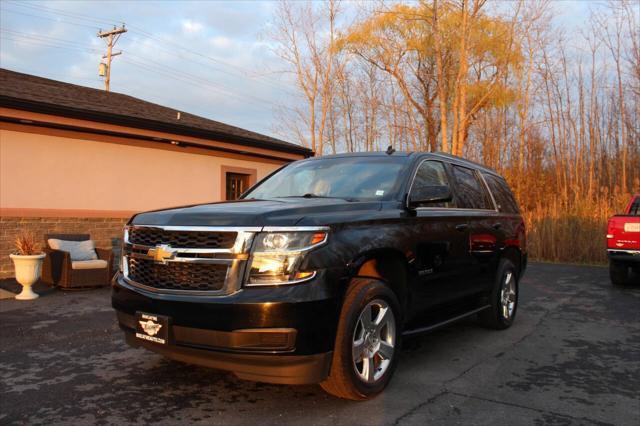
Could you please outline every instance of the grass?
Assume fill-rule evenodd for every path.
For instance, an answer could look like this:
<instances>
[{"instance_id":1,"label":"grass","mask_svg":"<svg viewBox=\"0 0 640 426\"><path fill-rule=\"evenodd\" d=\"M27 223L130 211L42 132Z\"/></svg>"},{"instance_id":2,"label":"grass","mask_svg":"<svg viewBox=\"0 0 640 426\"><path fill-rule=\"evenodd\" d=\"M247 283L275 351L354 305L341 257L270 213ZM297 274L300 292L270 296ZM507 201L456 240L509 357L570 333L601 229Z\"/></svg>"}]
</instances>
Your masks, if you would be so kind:
<instances>
[{"instance_id":1,"label":"grass","mask_svg":"<svg viewBox=\"0 0 640 426\"><path fill-rule=\"evenodd\" d=\"M539 202L531 209L525 209L523 214L527 229L527 246L531 260L558 263L601 265L607 264L606 247L606 234L608 218L614 214L621 212L630 198L630 194L620 194L609 196L605 193L590 199L577 199L566 203L559 200L552 200L546 203Z\"/></svg>"}]
</instances>

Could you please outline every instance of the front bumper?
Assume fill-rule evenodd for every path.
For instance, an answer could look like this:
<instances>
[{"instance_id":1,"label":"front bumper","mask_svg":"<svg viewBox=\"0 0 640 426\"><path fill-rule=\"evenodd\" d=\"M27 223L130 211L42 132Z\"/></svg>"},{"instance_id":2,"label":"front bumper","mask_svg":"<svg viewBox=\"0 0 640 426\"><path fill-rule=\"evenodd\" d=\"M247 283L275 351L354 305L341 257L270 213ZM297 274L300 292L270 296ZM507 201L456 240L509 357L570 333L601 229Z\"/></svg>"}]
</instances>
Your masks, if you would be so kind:
<instances>
[{"instance_id":1,"label":"front bumper","mask_svg":"<svg viewBox=\"0 0 640 426\"><path fill-rule=\"evenodd\" d=\"M339 311L337 298L326 284L325 273L319 273L314 280L304 284L281 287L244 289L227 296L203 296L171 295L152 293L130 286L119 273L113 278L112 305L117 312L118 322L125 333L127 342L132 345L144 347L172 359L233 372L240 378L273 383L302 384L320 382L327 376L330 365ZM136 311L171 317L169 344L165 345L144 341L135 337Z\"/></svg>"},{"instance_id":2,"label":"front bumper","mask_svg":"<svg viewBox=\"0 0 640 426\"><path fill-rule=\"evenodd\" d=\"M640 263L640 250L618 249L608 249L607 252L610 260L635 263L637 262Z\"/></svg>"},{"instance_id":3,"label":"front bumper","mask_svg":"<svg viewBox=\"0 0 640 426\"><path fill-rule=\"evenodd\" d=\"M191 364L233 372L238 377L242 379L262 382L282 384L313 384L318 383L325 379L328 375L331 363L332 352L309 355L287 355L246 354L215 352L191 347L175 345L160 345L137 339L132 332L125 331L126 341L130 345L136 347L142 347L174 360Z\"/></svg>"}]
</instances>

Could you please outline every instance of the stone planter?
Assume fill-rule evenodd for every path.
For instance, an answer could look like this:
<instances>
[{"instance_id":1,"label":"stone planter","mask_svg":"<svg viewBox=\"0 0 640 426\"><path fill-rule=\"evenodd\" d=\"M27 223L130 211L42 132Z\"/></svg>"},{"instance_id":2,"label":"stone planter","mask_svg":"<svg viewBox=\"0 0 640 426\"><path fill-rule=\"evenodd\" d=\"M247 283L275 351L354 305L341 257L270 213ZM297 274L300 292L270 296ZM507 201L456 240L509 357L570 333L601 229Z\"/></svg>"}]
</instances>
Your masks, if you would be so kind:
<instances>
[{"instance_id":1,"label":"stone planter","mask_svg":"<svg viewBox=\"0 0 640 426\"><path fill-rule=\"evenodd\" d=\"M32 300L40 297L32 289L32 285L37 282L41 275L43 261L46 255L42 252L41 254L31 255L22 255L10 254L10 257L14 263L16 280L23 286L22 292L14 297L19 300Z\"/></svg>"}]
</instances>

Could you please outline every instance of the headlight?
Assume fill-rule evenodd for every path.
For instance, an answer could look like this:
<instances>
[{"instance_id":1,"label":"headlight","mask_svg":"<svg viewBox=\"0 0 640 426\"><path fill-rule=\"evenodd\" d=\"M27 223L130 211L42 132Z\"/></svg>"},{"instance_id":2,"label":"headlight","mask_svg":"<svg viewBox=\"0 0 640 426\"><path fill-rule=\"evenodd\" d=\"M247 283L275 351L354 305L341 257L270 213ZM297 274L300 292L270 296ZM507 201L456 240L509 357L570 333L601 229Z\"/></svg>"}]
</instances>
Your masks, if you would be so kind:
<instances>
[{"instance_id":1,"label":"headlight","mask_svg":"<svg viewBox=\"0 0 640 426\"><path fill-rule=\"evenodd\" d=\"M300 271L299 267L306 252L326 242L328 235L326 231L305 231L303 232L267 232L258 234L253 247L250 266L246 285L273 285L292 284L310 279L315 276L316 271Z\"/></svg>"},{"instance_id":2,"label":"headlight","mask_svg":"<svg viewBox=\"0 0 640 426\"><path fill-rule=\"evenodd\" d=\"M120 243L120 252L118 269L121 273L125 273L126 263L125 250L126 244L128 241L129 228L126 224L123 229L123 237Z\"/></svg>"}]
</instances>

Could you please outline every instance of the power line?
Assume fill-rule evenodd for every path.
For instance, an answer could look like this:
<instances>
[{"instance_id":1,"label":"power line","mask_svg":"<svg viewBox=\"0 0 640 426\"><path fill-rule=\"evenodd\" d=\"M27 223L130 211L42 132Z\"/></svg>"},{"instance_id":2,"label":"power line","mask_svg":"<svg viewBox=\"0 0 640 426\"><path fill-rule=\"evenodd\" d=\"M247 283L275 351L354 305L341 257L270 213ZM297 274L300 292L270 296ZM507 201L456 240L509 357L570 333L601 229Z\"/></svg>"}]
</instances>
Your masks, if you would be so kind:
<instances>
[{"instance_id":1,"label":"power line","mask_svg":"<svg viewBox=\"0 0 640 426\"><path fill-rule=\"evenodd\" d=\"M66 11L59 9L52 8L40 5L33 4L25 1L9 1L6 3L12 4L12 5L39 11L45 11L53 14L57 14L75 19L80 19L88 21L92 21L100 25L109 25L113 22L123 21L121 19L115 20L109 20L101 19L82 14L75 12Z\"/></svg>"},{"instance_id":2,"label":"power line","mask_svg":"<svg viewBox=\"0 0 640 426\"><path fill-rule=\"evenodd\" d=\"M282 107L293 111L293 109L258 97L237 92L226 90L210 80L178 69L167 66L144 56L128 53L129 59L122 58L125 62L152 72L161 74L199 87L206 86L215 91L224 95L229 98L241 101L239 98L278 107ZM5 36L1 38L19 42L43 45L49 47L96 53L101 51L94 48L78 44L74 41L61 39L53 37L39 36L29 34L9 29L0 28L0 32L9 33L9 37ZM140 60L132 59L138 57Z\"/></svg>"},{"instance_id":3,"label":"power line","mask_svg":"<svg viewBox=\"0 0 640 426\"><path fill-rule=\"evenodd\" d=\"M159 70L142 62L136 61L129 58L123 58L123 61L134 66L154 73L163 75L172 79L180 81L198 88L205 86L213 90L226 96L227 101L234 101L246 107L247 103L233 94L219 89L213 86L209 83L197 82L185 76L169 71ZM99 52L99 50L61 45L46 41L31 39L22 39L3 36L0 40L8 40L35 45L43 46L56 49L62 49L69 50ZM21 72L38 73L31 70L25 69ZM92 79L82 79L85 81L97 81ZM63 77L69 77L66 73Z\"/></svg>"},{"instance_id":4,"label":"power line","mask_svg":"<svg viewBox=\"0 0 640 426\"><path fill-rule=\"evenodd\" d=\"M88 25L80 23L67 21L56 18L49 17L45 16L32 14L5 8L0 8L1 11L16 14L47 20L59 23L64 23L83 27L90 28L95 30L99 26L95 25Z\"/></svg>"},{"instance_id":5,"label":"power line","mask_svg":"<svg viewBox=\"0 0 640 426\"><path fill-rule=\"evenodd\" d=\"M72 84L78 84L78 82L82 82L95 84L102 83L101 79L97 77L91 78L80 77L76 76L72 76L68 73L59 73L47 71L43 77L48 78L54 78L60 81L66 82ZM16 72L20 72L35 75L42 72L41 68L36 69L28 67L20 66L18 71Z\"/></svg>"},{"instance_id":6,"label":"power line","mask_svg":"<svg viewBox=\"0 0 640 426\"><path fill-rule=\"evenodd\" d=\"M123 61L133 66L158 74L189 84L197 88L201 88L206 87L216 92L226 96L226 100L231 101L235 101L244 106L255 106L255 103L247 104L247 101L242 99L234 93L231 93L211 84L209 81L198 81L195 79L181 73L168 69L158 68L137 60L131 58L130 54L127 58L123 57ZM261 104L263 102L271 103L268 101L260 100ZM273 104L273 106L282 107L281 105ZM292 110L292 108L284 106L284 108ZM239 95L245 97L248 95Z\"/></svg>"},{"instance_id":7,"label":"power line","mask_svg":"<svg viewBox=\"0 0 640 426\"><path fill-rule=\"evenodd\" d=\"M217 68L213 68L219 71L231 75L240 76L244 78L249 78L253 79L258 78L267 84L295 95L288 87L282 86L280 82L263 75L257 75L251 71L244 68L210 56L186 47L167 39L159 37L139 27L129 24L130 31L155 41L161 43L160 49L166 52L172 52L163 47L164 44L173 46L174 48L225 66L239 71L233 72ZM92 21L103 25L106 21L88 15L71 12L44 6L26 3L12 3L10 4L35 10L46 13L56 14L77 19L83 19ZM188 57L180 56L183 59L190 60L203 66L203 64Z\"/></svg>"},{"instance_id":8,"label":"power line","mask_svg":"<svg viewBox=\"0 0 640 426\"><path fill-rule=\"evenodd\" d=\"M199 87L206 86L228 97L237 98L241 97L251 101L261 103L275 107L283 107L275 102L254 96L227 90L224 88L208 79L174 68L165 65L140 55L133 55L129 54L128 62L134 65L143 66L148 70L157 73L163 73L170 76L195 85ZM141 60L131 59L132 56ZM287 110L291 108L284 106ZM157 66L152 68L151 65Z\"/></svg>"},{"instance_id":9,"label":"power line","mask_svg":"<svg viewBox=\"0 0 640 426\"><path fill-rule=\"evenodd\" d=\"M72 25L77 25L90 28L95 28L95 27L77 23L43 16L35 15L7 9L1 9L3 10L24 15L31 16L56 22L66 23ZM197 64L208 67L208 65L203 64L203 63L176 53L176 52L167 49L162 46L159 46L160 50L167 52L175 56L177 56L183 59L189 60ZM143 37L151 38L152 40L161 42L162 39L154 36L146 31L140 29L131 31L138 34L142 33ZM246 77L246 75L242 75L218 68L211 68L232 76L237 76ZM297 95L288 89L284 89L281 87L275 87L272 83L271 86L279 90L284 91L292 95ZM177 46L181 46L171 42L169 42ZM34 4L29 6L35 6ZM249 76L247 77L251 78L253 77ZM216 59L210 58L212 60Z\"/></svg>"},{"instance_id":10,"label":"power line","mask_svg":"<svg viewBox=\"0 0 640 426\"><path fill-rule=\"evenodd\" d=\"M39 39L35 37L27 37L10 34L7 36L2 36L0 40L9 40L20 43L25 43L38 45L42 46L59 48L64 49L97 53L101 52L99 50L88 47L74 46L63 44L54 41ZM2 30L3 32L6 30Z\"/></svg>"},{"instance_id":11,"label":"power line","mask_svg":"<svg viewBox=\"0 0 640 426\"><path fill-rule=\"evenodd\" d=\"M70 45L74 47L80 47L85 49L89 49L94 52L100 52L94 47L96 46L81 45L76 42L71 40L67 40L54 37L37 34L28 33L17 31L12 29L4 28L0 27L0 32L4 32L11 36L20 37L37 40L40 40L44 42L61 43Z\"/></svg>"},{"instance_id":12,"label":"power line","mask_svg":"<svg viewBox=\"0 0 640 426\"><path fill-rule=\"evenodd\" d=\"M233 88L227 86L223 86L206 78L175 68L166 65L149 58L145 56L128 52L128 55L139 60L135 65L143 64L148 66L144 69L157 73L164 71L165 76L169 73L173 77L180 76L182 81L189 80L188 82L207 86L231 98L237 98L241 97L254 102L258 102L274 106L281 107L281 105L259 97L238 92ZM92 47L81 45L73 41L52 37L36 35L31 34L4 28L0 28L0 32L4 32L9 33L10 38L4 36L4 38L20 42L28 41L32 43L71 49L91 52L96 53L100 51ZM126 61L124 62L132 63L137 60ZM149 64L154 65L154 68L150 68ZM20 40L24 38L27 40Z\"/></svg>"},{"instance_id":13,"label":"power line","mask_svg":"<svg viewBox=\"0 0 640 426\"><path fill-rule=\"evenodd\" d=\"M161 43L165 43L173 46L177 49L184 51L188 53L220 64L238 70L236 73L220 69L219 70L231 75L238 75L245 78L260 78L266 83L282 90L288 91L290 89L283 87L280 83L273 80L268 77L252 74L252 72L242 67L231 64L227 62L188 48L166 39L154 35L138 27L132 26L131 27L135 33L140 33L148 38Z\"/></svg>"},{"instance_id":14,"label":"power line","mask_svg":"<svg viewBox=\"0 0 640 426\"><path fill-rule=\"evenodd\" d=\"M0 32L6 34L0 36L0 41L9 40L20 43L44 46L51 48L86 52L99 53L99 50L85 45L80 45L74 41L62 39L54 37L29 34L16 31L9 29L0 28ZM255 106L255 103L248 104L237 96L238 94L225 91L215 86L210 82L200 78L193 79L187 74L178 70L172 71L174 69L165 70L166 67L154 67L135 60L129 57L123 57L123 61L131 65L157 74L157 73L193 86L199 88L206 86L219 93L225 95L227 101L234 101L246 107ZM155 86L152 90L153 98L162 93ZM20 71L35 74L39 73L20 66ZM67 79L69 74L56 74L63 80ZM100 80L86 79L81 79L82 81L95 82ZM73 83L80 79L75 78L69 83ZM136 84L136 90L140 90L140 85ZM272 103L268 101L260 100L260 102ZM156 102L163 103L160 98ZM54 76L53 74L47 73L48 76ZM292 110L293 109L285 106L284 108ZM147 57L142 59L150 61Z\"/></svg>"}]
</instances>

